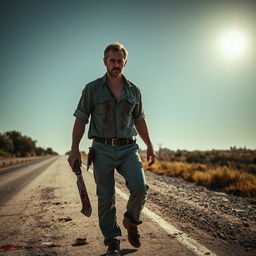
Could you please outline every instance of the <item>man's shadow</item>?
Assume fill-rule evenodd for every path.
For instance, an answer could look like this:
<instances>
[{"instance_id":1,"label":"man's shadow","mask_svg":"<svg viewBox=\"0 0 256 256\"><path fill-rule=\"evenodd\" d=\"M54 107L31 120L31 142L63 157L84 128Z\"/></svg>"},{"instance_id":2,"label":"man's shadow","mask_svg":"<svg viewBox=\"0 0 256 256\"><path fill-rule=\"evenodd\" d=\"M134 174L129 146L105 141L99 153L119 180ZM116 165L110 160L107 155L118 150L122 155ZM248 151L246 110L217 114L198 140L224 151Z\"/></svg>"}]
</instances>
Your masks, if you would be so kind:
<instances>
[{"instance_id":1,"label":"man's shadow","mask_svg":"<svg viewBox=\"0 0 256 256\"><path fill-rule=\"evenodd\" d=\"M125 255L130 254L138 251L136 250L138 249L122 249L121 248L120 253L122 256ZM101 254L103 255L99 255L102 256L106 256L106 254Z\"/></svg>"}]
</instances>

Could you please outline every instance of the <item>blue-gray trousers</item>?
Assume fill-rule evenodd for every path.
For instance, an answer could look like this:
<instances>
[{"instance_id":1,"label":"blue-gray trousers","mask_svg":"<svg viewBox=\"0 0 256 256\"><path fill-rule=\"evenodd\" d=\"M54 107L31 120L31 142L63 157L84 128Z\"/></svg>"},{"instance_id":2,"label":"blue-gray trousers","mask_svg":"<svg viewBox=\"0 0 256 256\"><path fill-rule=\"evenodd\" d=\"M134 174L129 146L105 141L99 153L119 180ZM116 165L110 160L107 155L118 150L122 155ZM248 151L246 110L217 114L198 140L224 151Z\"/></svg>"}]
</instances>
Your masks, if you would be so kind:
<instances>
[{"instance_id":1,"label":"blue-gray trousers","mask_svg":"<svg viewBox=\"0 0 256 256\"><path fill-rule=\"evenodd\" d=\"M144 172L139 154L138 153L138 144L132 144L120 146L114 146L93 141L92 147L95 149L94 168L94 176L97 188L99 224L100 228L105 239L104 242L106 246L114 241L118 242L120 241L118 237L122 235L119 227L117 223L115 200L115 189L114 170L116 169L124 178L126 182L126 185L130 193L130 196L127 205L126 211L123 216L130 225L136 226L142 223L141 218L141 213L146 199L148 187L146 184Z\"/></svg>"}]
</instances>

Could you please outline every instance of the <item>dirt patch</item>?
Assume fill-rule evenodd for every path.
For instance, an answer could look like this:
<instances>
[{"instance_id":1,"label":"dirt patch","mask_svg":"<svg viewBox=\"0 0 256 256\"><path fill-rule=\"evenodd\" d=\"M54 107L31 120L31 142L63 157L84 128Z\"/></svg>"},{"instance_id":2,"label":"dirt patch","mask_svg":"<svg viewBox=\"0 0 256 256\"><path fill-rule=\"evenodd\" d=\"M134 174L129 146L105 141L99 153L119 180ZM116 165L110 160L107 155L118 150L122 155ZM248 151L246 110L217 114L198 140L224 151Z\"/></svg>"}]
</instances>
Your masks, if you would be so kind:
<instances>
[{"instance_id":1,"label":"dirt patch","mask_svg":"<svg viewBox=\"0 0 256 256\"><path fill-rule=\"evenodd\" d=\"M44 187L40 189L40 200L45 201L47 201L55 199L56 197L54 193L56 189L60 189L57 187Z\"/></svg>"}]
</instances>

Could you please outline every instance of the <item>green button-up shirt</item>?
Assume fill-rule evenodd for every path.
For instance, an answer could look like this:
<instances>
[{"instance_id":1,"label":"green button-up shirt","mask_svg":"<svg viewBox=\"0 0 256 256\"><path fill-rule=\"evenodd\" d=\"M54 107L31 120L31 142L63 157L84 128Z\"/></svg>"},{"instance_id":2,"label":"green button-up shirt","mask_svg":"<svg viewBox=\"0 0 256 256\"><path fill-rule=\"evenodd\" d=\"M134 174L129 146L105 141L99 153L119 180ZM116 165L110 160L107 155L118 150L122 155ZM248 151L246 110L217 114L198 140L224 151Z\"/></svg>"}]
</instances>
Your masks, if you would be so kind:
<instances>
[{"instance_id":1,"label":"green button-up shirt","mask_svg":"<svg viewBox=\"0 0 256 256\"><path fill-rule=\"evenodd\" d=\"M138 135L133 125L145 118L142 106L141 95L139 88L128 80L123 75L124 88L118 101L112 93L108 85L107 75L105 74L104 76L86 85L83 91L79 102L77 108L74 113L75 117L79 118L88 123L90 117L90 124L88 134L89 140L95 136L98 137L111 138L115 137L120 138L126 138Z\"/></svg>"}]
</instances>

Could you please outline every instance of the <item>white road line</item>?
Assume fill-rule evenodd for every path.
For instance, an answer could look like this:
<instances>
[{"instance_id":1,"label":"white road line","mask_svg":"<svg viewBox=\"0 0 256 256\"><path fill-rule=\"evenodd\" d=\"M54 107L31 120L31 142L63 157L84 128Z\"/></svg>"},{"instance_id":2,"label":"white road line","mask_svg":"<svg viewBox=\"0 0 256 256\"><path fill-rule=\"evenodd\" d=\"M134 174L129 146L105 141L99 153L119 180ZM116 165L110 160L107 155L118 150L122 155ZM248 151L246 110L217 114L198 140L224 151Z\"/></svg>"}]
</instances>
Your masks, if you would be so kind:
<instances>
[{"instance_id":1,"label":"white road line","mask_svg":"<svg viewBox=\"0 0 256 256\"><path fill-rule=\"evenodd\" d=\"M217 255L196 241L191 238L187 235L172 225L170 224L158 215L150 210L146 207L144 207L143 212L148 217L154 222L157 224L164 230L169 234L172 235L181 243L194 253L199 256L203 256L207 255L212 256L217 256ZM120 190L119 188L115 187L116 193L123 198L123 199L128 200L128 195ZM90 167L90 171L92 174L92 171ZM83 166L86 168L85 164Z\"/></svg>"}]
</instances>

